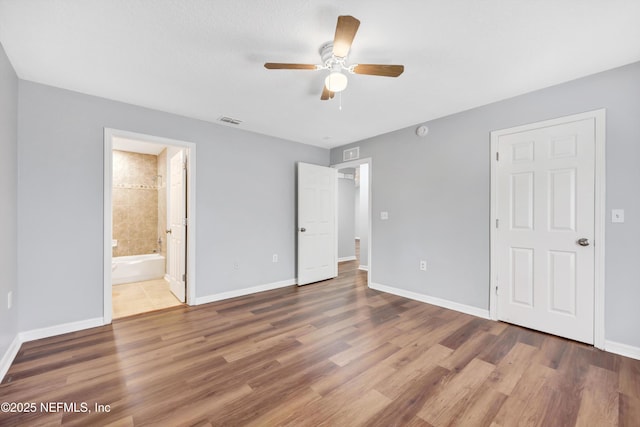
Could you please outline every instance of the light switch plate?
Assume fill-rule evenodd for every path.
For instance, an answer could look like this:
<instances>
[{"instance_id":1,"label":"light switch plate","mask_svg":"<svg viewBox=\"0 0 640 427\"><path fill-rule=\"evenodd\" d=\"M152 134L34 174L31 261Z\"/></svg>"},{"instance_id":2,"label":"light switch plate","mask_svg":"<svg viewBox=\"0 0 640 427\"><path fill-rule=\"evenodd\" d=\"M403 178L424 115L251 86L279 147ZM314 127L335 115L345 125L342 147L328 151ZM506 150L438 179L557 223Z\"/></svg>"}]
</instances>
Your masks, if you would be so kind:
<instances>
[{"instance_id":1,"label":"light switch plate","mask_svg":"<svg viewBox=\"0 0 640 427\"><path fill-rule=\"evenodd\" d=\"M380 219L383 220L388 220L389 216L388 212L384 211L380 213Z\"/></svg>"},{"instance_id":2,"label":"light switch plate","mask_svg":"<svg viewBox=\"0 0 640 427\"><path fill-rule=\"evenodd\" d=\"M611 214L611 219L612 223L624 223L624 210L622 209L612 209Z\"/></svg>"}]
</instances>

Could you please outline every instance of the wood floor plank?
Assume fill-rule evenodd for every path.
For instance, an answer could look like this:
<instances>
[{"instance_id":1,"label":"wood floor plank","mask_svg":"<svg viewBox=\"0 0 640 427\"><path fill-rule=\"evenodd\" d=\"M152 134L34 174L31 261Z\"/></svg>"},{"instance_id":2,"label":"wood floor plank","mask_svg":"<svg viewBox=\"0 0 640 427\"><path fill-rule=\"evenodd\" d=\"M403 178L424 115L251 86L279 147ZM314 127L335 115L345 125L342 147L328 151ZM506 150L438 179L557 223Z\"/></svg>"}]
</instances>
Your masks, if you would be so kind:
<instances>
[{"instance_id":1,"label":"wood floor plank","mask_svg":"<svg viewBox=\"0 0 640 427\"><path fill-rule=\"evenodd\" d=\"M453 373L434 395L425 403L423 408L416 414L421 418L434 425L445 425L451 422L456 416L466 405L466 404L494 370L495 366L479 359L474 359L461 371L457 373Z\"/></svg>"},{"instance_id":2,"label":"wood floor plank","mask_svg":"<svg viewBox=\"0 0 640 427\"><path fill-rule=\"evenodd\" d=\"M520 425L560 426L588 425L640 427L640 362L567 340L516 326L480 318L369 289L366 272L358 271L356 261L340 263L338 278L304 287L293 286L194 307L182 306L115 320L111 325L24 343L0 386L0 402L64 402L109 405L109 412L62 412L0 413L1 426L136 426L140 425L251 426L369 426L373 425L431 427L455 425L508 427Z\"/></svg>"},{"instance_id":3,"label":"wood floor plank","mask_svg":"<svg viewBox=\"0 0 640 427\"><path fill-rule=\"evenodd\" d=\"M450 374L449 370L435 365L434 368L414 378L408 383L394 400L382 410L376 413L367 421L367 425L383 426L398 425L402 425L407 423L416 416L423 407L426 401L436 393L441 381Z\"/></svg>"},{"instance_id":4,"label":"wood floor plank","mask_svg":"<svg viewBox=\"0 0 640 427\"><path fill-rule=\"evenodd\" d=\"M640 400L640 362L627 358L622 358L620 362L619 379L619 383L620 391L626 395Z\"/></svg>"},{"instance_id":5,"label":"wood floor plank","mask_svg":"<svg viewBox=\"0 0 640 427\"><path fill-rule=\"evenodd\" d=\"M508 396L494 389L486 383L469 396L468 403L462 402L458 402L459 407L453 411L455 415L450 419L447 425L456 426L475 426L477 427L490 426L497 413Z\"/></svg>"},{"instance_id":6,"label":"wood floor plank","mask_svg":"<svg viewBox=\"0 0 640 427\"><path fill-rule=\"evenodd\" d=\"M503 403L492 424L499 426L507 427L511 426L530 425L534 426L541 425L546 412L545 408L550 398L550 390L547 386L553 377L558 375L556 371L543 365L535 364L529 366L518 382L508 399Z\"/></svg>"},{"instance_id":7,"label":"wood floor plank","mask_svg":"<svg viewBox=\"0 0 640 427\"><path fill-rule=\"evenodd\" d=\"M337 426L335 425L346 426L373 425L367 421L374 414L382 408L386 407L391 401L385 396L373 389L371 389L363 395L349 402L333 415L323 422L318 426ZM389 426L392 424L386 424Z\"/></svg>"},{"instance_id":8,"label":"wood floor plank","mask_svg":"<svg viewBox=\"0 0 640 427\"><path fill-rule=\"evenodd\" d=\"M536 348L522 343L516 343L508 354L501 360L496 369L492 374L489 379L492 388L505 395L510 395L514 388L521 378L525 371L529 366L529 362L536 352Z\"/></svg>"},{"instance_id":9,"label":"wood floor plank","mask_svg":"<svg viewBox=\"0 0 640 427\"><path fill-rule=\"evenodd\" d=\"M449 356L453 350L438 344L427 349L420 349L424 350L412 361L401 368L393 375L387 378L380 378L380 381L375 385L375 389L390 398L395 400L404 390L414 377L421 376L434 369L440 361Z\"/></svg>"},{"instance_id":10,"label":"wood floor plank","mask_svg":"<svg viewBox=\"0 0 640 427\"><path fill-rule=\"evenodd\" d=\"M576 426L598 426L605 427L618 425L619 407L618 379L616 373L596 366L590 366L584 388L576 422Z\"/></svg>"},{"instance_id":11,"label":"wood floor plank","mask_svg":"<svg viewBox=\"0 0 640 427\"><path fill-rule=\"evenodd\" d=\"M630 396L620 393L619 396L619 427L638 427L638 420L640 420L640 400Z\"/></svg>"},{"instance_id":12,"label":"wood floor plank","mask_svg":"<svg viewBox=\"0 0 640 427\"><path fill-rule=\"evenodd\" d=\"M358 359L351 362L341 367L335 375L326 376L316 383L312 385L312 388L322 395L325 395L345 382L355 377L367 369L373 369L379 363L400 349L400 348L389 343L385 343L363 355Z\"/></svg>"}]
</instances>

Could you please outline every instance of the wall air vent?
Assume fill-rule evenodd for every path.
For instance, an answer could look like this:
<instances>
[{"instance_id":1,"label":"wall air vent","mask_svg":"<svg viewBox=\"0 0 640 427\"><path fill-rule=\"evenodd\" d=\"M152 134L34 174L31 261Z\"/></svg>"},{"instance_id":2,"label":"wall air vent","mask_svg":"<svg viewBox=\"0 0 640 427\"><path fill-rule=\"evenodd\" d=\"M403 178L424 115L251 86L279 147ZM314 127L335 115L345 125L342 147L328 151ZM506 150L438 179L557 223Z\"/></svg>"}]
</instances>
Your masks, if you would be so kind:
<instances>
[{"instance_id":1,"label":"wall air vent","mask_svg":"<svg viewBox=\"0 0 640 427\"><path fill-rule=\"evenodd\" d=\"M353 148L347 149L343 151L343 161L348 161L352 160L359 159L359 147L355 147Z\"/></svg>"},{"instance_id":2,"label":"wall air vent","mask_svg":"<svg viewBox=\"0 0 640 427\"><path fill-rule=\"evenodd\" d=\"M230 124L237 125L241 124L243 122L240 120L229 117L223 116L218 119L218 120L222 122Z\"/></svg>"}]
</instances>

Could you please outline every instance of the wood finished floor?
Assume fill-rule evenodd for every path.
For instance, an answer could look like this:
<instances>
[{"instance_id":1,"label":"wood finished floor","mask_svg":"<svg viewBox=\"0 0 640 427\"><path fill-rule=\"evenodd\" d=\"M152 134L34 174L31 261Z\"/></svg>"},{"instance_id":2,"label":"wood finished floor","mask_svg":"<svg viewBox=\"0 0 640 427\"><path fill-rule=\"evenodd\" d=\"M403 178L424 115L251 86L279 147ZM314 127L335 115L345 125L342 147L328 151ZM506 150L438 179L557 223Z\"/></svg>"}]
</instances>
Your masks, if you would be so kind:
<instances>
[{"instance_id":1,"label":"wood finished floor","mask_svg":"<svg viewBox=\"0 0 640 427\"><path fill-rule=\"evenodd\" d=\"M27 425L130 426L134 425L263 426L451 426L640 426L640 361L606 353L585 345L506 324L494 322L367 289L366 273L356 270L356 261L342 264L338 279L299 288L291 287L195 307L183 306L117 320L110 325L24 344L0 387L0 402L62 402L110 405L110 413L56 413L0 414L0 426Z\"/></svg>"}]
</instances>

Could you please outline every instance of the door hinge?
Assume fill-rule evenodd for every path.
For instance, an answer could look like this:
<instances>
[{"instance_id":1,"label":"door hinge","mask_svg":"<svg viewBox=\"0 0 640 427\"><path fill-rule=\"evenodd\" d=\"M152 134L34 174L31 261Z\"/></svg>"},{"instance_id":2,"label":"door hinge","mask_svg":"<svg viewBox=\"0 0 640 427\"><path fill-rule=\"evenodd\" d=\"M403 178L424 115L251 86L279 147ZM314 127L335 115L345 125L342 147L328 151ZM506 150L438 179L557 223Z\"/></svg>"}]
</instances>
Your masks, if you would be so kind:
<instances>
[{"instance_id":1,"label":"door hinge","mask_svg":"<svg viewBox=\"0 0 640 427\"><path fill-rule=\"evenodd\" d=\"M499 219L496 219L495 226L497 228L499 228Z\"/></svg>"},{"instance_id":2,"label":"door hinge","mask_svg":"<svg viewBox=\"0 0 640 427\"><path fill-rule=\"evenodd\" d=\"M183 162L182 166L183 170L185 170L186 172L187 168L187 163L185 162Z\"/></svg>"},{"instance_id":3,"label":"door hinge","mask_svg":"<svg viewBox=\"0 0 640 427\"><path fill-rule=\"evenodd\" d=\"M496 161L499 161L499 152L496 152Z\"/></svg>"},{"instance_id":4,"label":"door hinge","mask_svg":"<svg viewBox=\"0 0 640 427\"><path fill-rule=\"evenodd\" d=\"M187 226L188 226L188 218L184 218L182 221L182 225Z\"/></svg>"},{"instance_id":5,"label":"door hinge","mask_svg":"<svg viewBox=\"0 0 640 427\"><path fill-rule=\"evenodd\" d=\"M495 290L495 294L498 295L499 295L499 288L496 284Z\"/></svg>"},{"instance_id":6,"label":"door hinge","mask_svg":"<svg viewBox=\"0 0 640 427\"><path fill-rule=\"evenodd\" d=\"M186 282L186 274L183 273L182 276L182 281L185 282Z\"/></svg>"}]
</instances>

